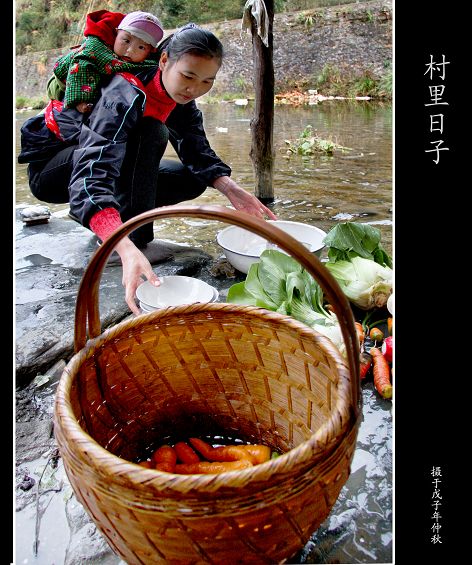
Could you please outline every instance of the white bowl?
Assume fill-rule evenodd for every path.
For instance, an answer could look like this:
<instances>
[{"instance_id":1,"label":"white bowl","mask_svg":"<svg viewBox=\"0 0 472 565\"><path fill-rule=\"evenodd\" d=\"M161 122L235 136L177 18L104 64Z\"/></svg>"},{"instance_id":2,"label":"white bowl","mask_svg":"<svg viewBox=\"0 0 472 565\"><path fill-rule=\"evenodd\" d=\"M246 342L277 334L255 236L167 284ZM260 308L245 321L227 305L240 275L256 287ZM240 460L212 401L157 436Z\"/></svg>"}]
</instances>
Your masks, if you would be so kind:
<instances>
[{"instance_id":1,"label":"white bowl","mask_svg":"<svg viewBox=\"0 0 472 565\"><path fill-rule=\"evenodd\" d=\"M198 302L203 303L215 301L214 287L201 280L192 277L180 276L164 276L159 278L161 282L160 286L155 287L148 281L143 282L136 290L136 296L139 300L141 309L145 311L151 311L168 306L175 306L183 304L190 304Z\"/></svg>"},{"instance_id":2,"label":"white bowl","mask_svg":"<svg viewBox=\"0 0 472 565\"><path fill-rule=\"evenodd\" d=\"M223 250L226 257L233 267L243 273L247 274L251 265L259 260L261 253L268 248L273 248L278 249L278 247L266 239L243 228L236 226L230 226L220 231L217 235L217 242ZM318 256L320 256L321 252L325 246L323 242L326 232L315 226L292 221L272 220L267 220L296 239Z\"/></svg>"}]
</instances>

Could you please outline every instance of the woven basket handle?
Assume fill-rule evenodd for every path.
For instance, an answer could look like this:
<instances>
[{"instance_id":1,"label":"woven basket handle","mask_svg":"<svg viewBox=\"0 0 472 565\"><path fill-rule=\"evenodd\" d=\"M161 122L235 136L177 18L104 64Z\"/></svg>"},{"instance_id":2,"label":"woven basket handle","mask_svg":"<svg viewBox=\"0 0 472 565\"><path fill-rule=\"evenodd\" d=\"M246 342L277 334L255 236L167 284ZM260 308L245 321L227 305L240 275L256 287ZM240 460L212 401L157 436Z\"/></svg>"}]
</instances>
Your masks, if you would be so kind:
<instances>
[{"instance_id":1,"label":"woven basket handle","mask_svg":"<svg viewBox=\"0 0 472 565\"><path fill-rule=\"evenodd\" d=\"M243 212L220 206L194 206L177 205L152 209L129 220L119 227L96 251L86 269L79 287L75 315L75 336L74 343L76 353L84 347L87 339L87 324L89 338L97 337L102 332L99 311L99 285L102 273L108 259L117 243L134 230L142 225L159 218L188 217L215 220L236 225L254 233L276 244L295 259L317 280L338 318L346 348L347 357L352 377L352 393L354 407L360 408L359 345L352 312L349 302L336 281L329 271L316 256L294 238L274 225Z\"/></svg>"}]
</instances>

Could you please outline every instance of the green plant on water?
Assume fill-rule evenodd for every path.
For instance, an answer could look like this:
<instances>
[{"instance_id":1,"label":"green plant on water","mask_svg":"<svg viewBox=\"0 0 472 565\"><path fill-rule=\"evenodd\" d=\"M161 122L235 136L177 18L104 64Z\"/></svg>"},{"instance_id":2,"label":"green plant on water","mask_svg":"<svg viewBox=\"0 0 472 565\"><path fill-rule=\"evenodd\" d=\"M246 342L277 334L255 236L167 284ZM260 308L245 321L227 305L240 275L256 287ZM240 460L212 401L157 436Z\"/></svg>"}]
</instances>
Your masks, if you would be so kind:
<instances>
[{"instance_id":1,"label":"green plant on water","mask_svg":"<svg viewBox=\"0 0 472 565\"><path fill-rule=\"evenodd\" d=\"M311 125L307 125L296 140L285 140L285 143L288 145L287 154L295 154L303 156L312 156L318 153L329 155L333 155L335 150L348 151L352 149L340 145L331 140L321 138L313 133L313 128Z\"/></svg>"}]
</instances>

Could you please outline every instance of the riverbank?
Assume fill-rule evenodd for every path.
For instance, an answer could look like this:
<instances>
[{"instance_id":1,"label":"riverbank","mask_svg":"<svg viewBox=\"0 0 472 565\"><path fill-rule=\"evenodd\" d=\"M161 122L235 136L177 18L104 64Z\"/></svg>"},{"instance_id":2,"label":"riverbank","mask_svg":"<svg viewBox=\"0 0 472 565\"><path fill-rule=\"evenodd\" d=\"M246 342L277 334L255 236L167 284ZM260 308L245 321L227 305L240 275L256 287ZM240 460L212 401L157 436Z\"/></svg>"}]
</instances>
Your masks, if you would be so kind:
<instances>
[{"instance_id":1,"label":"riverbank","mask_svg":"<svg viewBox=\"0 0 472 565\"><path fill-rule=\"evenodd\" d=\"M390 98L392 90L392 0L375 0L366 2L276 14L274 18L274 47L273 51L275 88L276 93L297 91L306 92L312 88L326 96L370 96L374 98ZM225 47L225 59L214 86L206 98L209 102L214 101L254 96L253 81L252 46L250 36L241 32L241 19L204 25L215 33ZM18 108L29 106L36 108L44 108L46 85L56 59L68 49L51 50L16 56L16 91Z\"/></svg>"}]
</instances>

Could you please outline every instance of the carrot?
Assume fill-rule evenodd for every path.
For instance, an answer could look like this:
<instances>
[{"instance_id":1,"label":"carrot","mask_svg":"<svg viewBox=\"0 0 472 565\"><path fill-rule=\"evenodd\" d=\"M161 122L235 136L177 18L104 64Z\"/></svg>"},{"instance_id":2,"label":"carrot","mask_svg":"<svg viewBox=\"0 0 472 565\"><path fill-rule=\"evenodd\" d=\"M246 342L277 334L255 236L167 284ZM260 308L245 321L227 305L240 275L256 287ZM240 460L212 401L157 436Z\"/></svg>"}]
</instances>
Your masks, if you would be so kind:
<instances>
[{"instance_id":1,"label":"carrot","mask_svg":"<svg viewBox=\"0 0 472 565\"><path fill-rule=\"evenodd\" d=\"M355 322L355 325L357 332L359 340L359 344L361 349L365 339L365 332L363 327L361 323L357 322Z\"/></svg>"},{"instance_id":2,"label":"carrot","mask_svg":"<svg viewBox=\"0 0 472 565\"><path fill-rule=\"evenodd\" d=\"M182 474L217 474L232 471L246 469L252 467L252 463L247 460L238 460L236 461L215 462L201 461L197 463L181 464L177 464L175 468L175 473Z\"/></svg>"},{"instance_id":3,"label":"carrot","mask_svg":"<svg viewBox=\"0 0 472 565\"><path fill-rule=\"evenodd\" d=\"M364 352L362 352L360 356L360 379L363 380L366 376L369 370L372 365L372 359L371 355Z\"/></svg>"},{"instance_id":4,"label":"carrot","mask_svg":"<svg viewBox=\"0 0 472 565\"><path fill-rule=\"evenodd\" d=\"M379 328L375 327L374 327L370 330L369 337L373 340L379 342L383 340L384 338L384 334Z\"/></svg>"},{"instance_id":5,"label":"carrot","mask_svg":"<svg viewBox=\"0 0 472 565\"><path fill-rule=\"evenodd\" d=\"M252 463L253 461L253 457L250 452L247 451L243 445L228 445L214 448L213 455L212 453L213 459L210 460L221 462L228 461L246 460Z\"/></svg>"},{"instance_id":6,"label":"carrot","mask_svg":"<svg viewBox=\"0 0 472 565\"><path fill-rule=\"evenodd\" d=\"M206 459L210 459L213 451L214 450L213 446L212 446L206 442L198 438L189 438L189 441L193 447L194 448Z\"/></svg>"},{"instance_id":7,"label":"carrot","mask_svg":"<svg viewBox=\"0 0 472 565\"><path fill-rule=\"evenodd\" d=\"M153 468L153 465L151 461L149 460L143 460L138 463L138 465L142 466L146 468Z\"/></svg>"},{"instance_id":8,"label":"carrot","mask_svg":"<svg viewBox=\"0 0 472 565\"><path fill-rule=\"evenodd\" d=\"M198 438L190 438L189 441L196 450L202 454L205 459L216 462L225 462L241 460L253 461L251 455L241 446L232 445L216 447L216 448Z\"/></svg>"},{"instance_id":9,"label":"carrot","mask_svg":"<svg viewBox=\"0 0 472 565\"><path fill-rule=\"evenodd\" d=\"M379 393L382 397L388 399L392 398L393 390L390 377L390 369L388 364L380 349L373 347L370 350L370 355L372 356L373 364L374 385Z\"/></svg>"},{"instance_id":10,"label":"carrot","mask_svg":"<svg viewBox=\"0 0 472 565\"><path fill-rule=\"evenodd\" d=\"M173 473L177 472L175 470L176 465L168 461L164 461L155 465L154 469L164 472Z\"/></svg>"},{"instance_id":11,"label":"carrot","mask_svg":"<svg viewBox=\"0 0 472 565\"><path fill-rule=\"evenodd\" d=\"M263 463L269 460L271 456L271 450L268 446L257 444L245 444L240 447L245 449L251 456L253 464L258 464Z\"/></svg>"},{"instance_id":12,"label":"carrot","mask_svg":"<svg viewBox=\"0 0 472 565\"><path fill-rule=\"evenodd\" d=\"M176 464L177 459L177 455L175 451L171 446L167 445L163 445L156 450L153 454L151 460L155 468L159 470L169 472L173 472Z\"/></svg>"},{"instance_id":13,"label":"carrot","mask_svg":"<svg viewBox=\"0 0 472 565\"><path fill-rule=\"evenodd\" d=\"M175 444L174 449L177 455L177 459L182 463L199 463L200 459L199 455L195 452L193 448L185 442L182 441Z\"/></svg>"},{"instance_id":14,"label":"carrot","mask_svg":"<svg viewBox=\"0 0 472 565\"><path fill-rule=\"evenodd\" d=\"M387 320L387 324L388 330L389 335L393 335L393 317L389 317Z\"/></svg>"}]
</instances>

